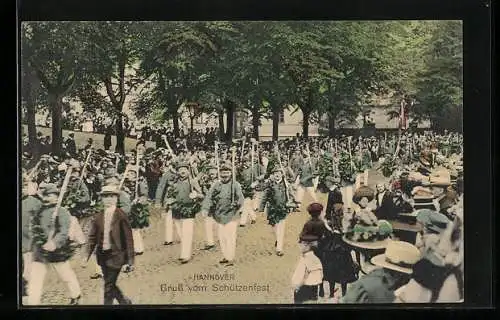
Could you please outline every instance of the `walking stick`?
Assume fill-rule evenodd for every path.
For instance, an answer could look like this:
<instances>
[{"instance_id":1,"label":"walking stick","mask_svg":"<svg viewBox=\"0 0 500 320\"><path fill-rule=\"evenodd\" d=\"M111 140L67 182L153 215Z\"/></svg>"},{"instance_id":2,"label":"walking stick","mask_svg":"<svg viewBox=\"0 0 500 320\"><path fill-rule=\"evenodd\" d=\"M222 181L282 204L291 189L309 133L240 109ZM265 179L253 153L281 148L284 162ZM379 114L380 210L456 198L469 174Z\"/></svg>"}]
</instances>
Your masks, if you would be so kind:
<instances>
[{"instance_id":1,"label":"walking stick","mask_svg":"<svg viewBox=\"0 0 500 320\"><path fill-rule=\"evenodd\" d=\"M219 142L215 141L215 159L217 171L217 176L219 180L220 178L220 174L219 169L220 171L219 164L219 154L218 143Z\"/></svg>"},{"instance_id":2,"label":"walking stick","mask_svg":"<svg viewBox=\"0 0 500 320\"><path fill-rule=\"evenodd\" d=\"M92 152L92 148L91 148L88 154L80 175L80 180L78 185L77 190L79 190L82 184L85 172L89 162Z\"/></svg>"},{"instance_id":3,"label":"walking stick","mask_svg":"<svg viewBox=\"0 0 500 320\"><path fill-rule=\"evenodd\" d=\"M62 185L58 198L56 206L52 215L53 228L52 229L49 233L48 238L48 240L52 240L54 236L55 232L55 219L56 219L64 197L64 195L68 186L71 174L73 167L71 166L67 169L66 173L65 178Z\"/></svg>"}]
</instances>

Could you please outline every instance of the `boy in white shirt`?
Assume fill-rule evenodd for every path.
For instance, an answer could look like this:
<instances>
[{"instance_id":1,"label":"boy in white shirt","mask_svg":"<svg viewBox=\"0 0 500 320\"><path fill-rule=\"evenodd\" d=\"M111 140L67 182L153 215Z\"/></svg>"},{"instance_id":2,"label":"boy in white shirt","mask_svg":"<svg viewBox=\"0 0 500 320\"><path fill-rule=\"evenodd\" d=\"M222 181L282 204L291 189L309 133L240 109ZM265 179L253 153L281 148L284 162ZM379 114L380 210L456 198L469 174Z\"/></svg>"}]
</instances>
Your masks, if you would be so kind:
<instances>
[{"instance_id":1,"label":"boy in white shirt","mask_svg":"<svg viewBox=\"0 0 500 320\"><path fill-rule=\"evenodd\" d=\"M294 289L294 303L299 304L308 301L318 301L318 294L319 286L323 280L323 267L318 257L313 253L310 243L300 242L299 244L302 254L292 277L292 285Z\"/></svg>"}]
</instances>

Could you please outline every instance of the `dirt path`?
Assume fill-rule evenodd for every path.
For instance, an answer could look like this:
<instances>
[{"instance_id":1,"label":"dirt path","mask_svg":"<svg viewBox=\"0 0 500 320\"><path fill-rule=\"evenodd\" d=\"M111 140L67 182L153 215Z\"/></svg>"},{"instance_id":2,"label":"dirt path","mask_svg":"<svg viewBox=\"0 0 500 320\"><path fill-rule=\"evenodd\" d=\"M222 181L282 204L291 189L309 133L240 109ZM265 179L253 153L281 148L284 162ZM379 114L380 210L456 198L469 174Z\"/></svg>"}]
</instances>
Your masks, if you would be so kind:
<instances>
[{"instance_id":1,"label":"dirt path","mask_svg":"<svg viewBox=\"0 0 500 320\"><path fill-rule=\"evenodd\" d=\"M131 298L135 304L274 304L293 302L290 280L300 253L297 245L298 237L304 223L309 217L306 212L293 213L287 218L284 250L286 255L279 257L274 254L274 238L272 230L264 216L258 216L256 224L238 229L235 266L225 268L217 262L222 258L218 247L210 252L200 250L204 245L204 229L202 217L197 216L195 220L195 229L192 262L181 266L177 261L180 253L180 245L163 246L163 219L161 219L159 210L153 209L150 227L144 232L145 250L143 255L136 257L136 270L132 273L119 275L118 284L125 294ZM76 254L71 261L82 288L82 304L102 304L103 279L92 280L88 277L95 271L90 263L87 267L82 267L82 256ZM53 270L49 270L45 279L42 305L64 305L69 302L68 291ZM232 284L252 286L258 286L265 291L220 291L219 287ZM227 270L229 280L201 280L193 279L194 274L207 274L216 275L223 274ZM370 185L373 186L384 178L372 170L370 174ZM172 287L179 288L181 284L183 291L172 292ZM320 201L326 203L326 195L320 195ZM330 303L332 300L321 300L320 303Z\"/></svg>"}]
</instances>

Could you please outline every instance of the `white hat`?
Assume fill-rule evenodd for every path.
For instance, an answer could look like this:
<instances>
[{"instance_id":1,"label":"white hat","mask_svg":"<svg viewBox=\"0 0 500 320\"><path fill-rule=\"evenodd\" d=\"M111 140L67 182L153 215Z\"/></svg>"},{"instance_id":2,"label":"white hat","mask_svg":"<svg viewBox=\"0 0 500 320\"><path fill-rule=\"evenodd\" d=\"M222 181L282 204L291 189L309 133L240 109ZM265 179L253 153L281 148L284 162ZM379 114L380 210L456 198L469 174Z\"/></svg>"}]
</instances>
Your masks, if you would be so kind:
<instances>
[{"instance_id":1,"label":"white hat","mask_svg":"<svg viewBox=\"0 0 500 320\"><path fill-rule=\"evenodd\" d=\"M407 242L401 241L390 241L386 248L385 253L376 256L371 259L371 263L378 266L389 269L408 274L412 274L412 266L421 259L421 253L417 247Z\"/></svg>"}]
</instances>

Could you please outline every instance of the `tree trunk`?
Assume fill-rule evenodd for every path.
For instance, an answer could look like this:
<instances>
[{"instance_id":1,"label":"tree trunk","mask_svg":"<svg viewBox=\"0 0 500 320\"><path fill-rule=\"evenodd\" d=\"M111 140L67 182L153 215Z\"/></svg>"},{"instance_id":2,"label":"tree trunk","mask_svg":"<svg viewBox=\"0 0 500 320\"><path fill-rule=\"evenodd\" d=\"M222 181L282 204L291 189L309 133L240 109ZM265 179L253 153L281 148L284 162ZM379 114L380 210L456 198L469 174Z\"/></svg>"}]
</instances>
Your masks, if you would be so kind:
<instances>
[{"instance_id":1,"label":"tree trunk","mask_svg":"<svg viewBox=\"0 0 500 320\"><path fill-rule=\"evenodd\" d=\"M37 143L36 136L36 103L35 94L37 90L33 87L37 80L34 74L28 71L24 82L25 93L26 111L26 118L28 133L28 138L29 144L31 151L35 151L35 147Z\"/></svg>"},{"instance_id":2,"label":"tree trunk","mask_svg":"<svg viewBox=\"0 0 500 320\"><path fill-rule=\"evenodd\" d=\"M273 141L277 141L279 138L279 116L280 110L279 108L275 108L273 109L272 118L272 139Z\"/></svg>"},{"instance_id":3,"label":"tree trunk","mask_svg":"<svg viewBox=\"0 0 500 320\"><path fill-rule=\"evenodd\" d=\"M193 133L194 127L194 117L190 117L190 133Z\"/></svg>"},{"instance_id":4,"label":"tree trunk","mask_svg":"<svg viewBox=\"0 0 500 320\"><path fill-rule=\"evenodd\" d=\"M171 116L172 116L173 128L173 132L175 137L178 138L180 135L179 121L179 117L177 113L178 112L173 112Z\"/></svg>"},{"instance_id":5,"label":"tree trunk","mask_svg":"<svg viewBox=\"0 0 500 320\"><path fill-rule=\"evenodd\" d=\"M328 114L328 121L329 135L330 137L334 137L336 132L335 123L335 121L336 115Z\"/></svg>"},{"instance_id":6,"label":"tree trunk","mask_svg":"<svg viewBox=\"0 0 500 320\"><path fill-rule=\"evenodd\" d=\"M308 137L309 126L310 112L309 110L302 110L303 114L302 133L303 137L306 138Z\"/></svg>"},{"instance_id":7,"label":"tree trunk","mask_svg":"<svg viewBox=\"0 0 500 320\"><path fill-rule=\"evenodd\" d=\"M219 140L223 140L224 136L225 136L224 121L224 112L222 111L217 111L219 128L218 132Z\"/></svg>"},{"instance_id":8,"label":"tree trunk","mask_svg":"<svg viewBox=\"0 0 500 320\"><path fill-rule=\"evenodd\" d=\"M229 144L232 140L234 125L234 104L231 100L227 100L226 105L226 121L227 125L226 132L226 140Z\"/></svg>"},{"instance_id":9,"label":"tree trunk","mask_svg":"<svg viewBox=\"0 0 500 320\"><path fill-rule=\"evenodd\" d=\"M61 124L62 102L62 95L51 93L49 93L48 98L51 112L52 124L52 153L55 155L60 156L62 152L61 153L62 143L62 128Z\"/></svg>"},{"instance_id":10,"label":"tree trunk","mask_svg":"<svg viewBox=\"0 0 500 320\"><path fill-rule=\"evenodd\" d=\"M259 139L259 133L260 119L260 115L257 108L253 108L252 111L252 122L253 130L252 134L254 138L258 141Z\"/></svg>"},{"instance_id":11,"label":"tree trunk","mask_svg":"<svg viewBox=\"0 0 500 320\"><path fill-rule=\"evenodd\" d=\"M123 128L123 121L121 112L118 112L118 114L115 126L116 136L116 143L115 152L121 154L125 154L125 146L124 142L125 136ZM117 111L122 109L120 107L116 107Z\"/></svg>"}]
</instances>

